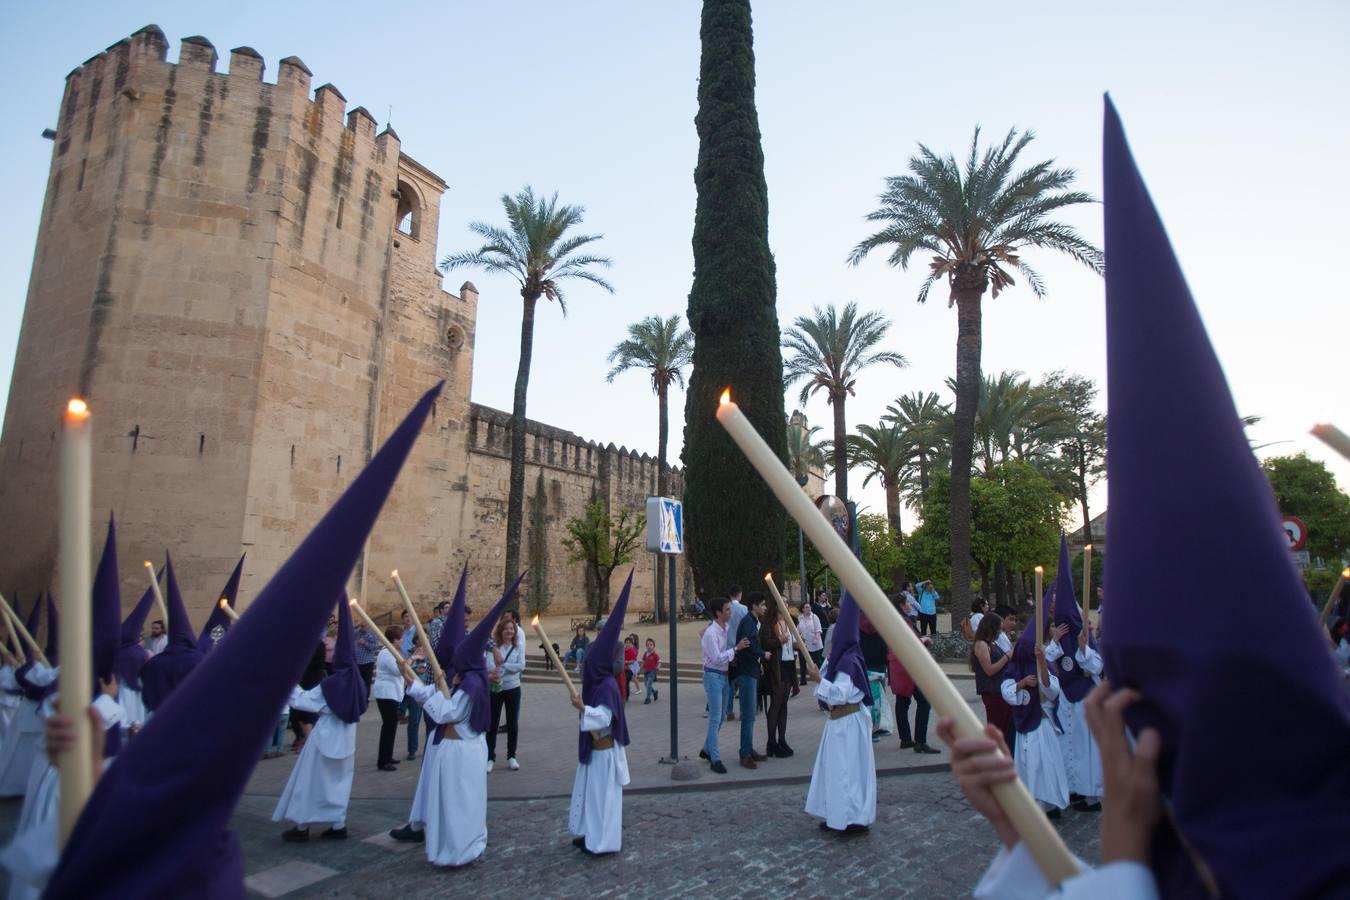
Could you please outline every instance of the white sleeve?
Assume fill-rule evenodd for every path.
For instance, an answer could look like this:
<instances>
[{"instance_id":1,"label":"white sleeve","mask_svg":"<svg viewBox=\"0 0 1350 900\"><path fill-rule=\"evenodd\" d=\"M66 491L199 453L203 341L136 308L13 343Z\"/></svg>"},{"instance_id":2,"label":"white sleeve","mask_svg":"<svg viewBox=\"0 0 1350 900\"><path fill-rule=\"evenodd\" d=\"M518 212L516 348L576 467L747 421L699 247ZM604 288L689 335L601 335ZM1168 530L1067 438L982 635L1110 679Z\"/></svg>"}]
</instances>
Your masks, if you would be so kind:
<instances>
[{"instance_id":1,"label":"white sleeve","mask_svg":"<svg viewBox=\"0 0 1350 900\"><path fill-rule=\"evenodd\" d=\"M1049 685L1039 684L1040 698L1043 703L1055 700L1060 696L1061 691L1057 677L1052 674L1049 677Z\"/></svg>"},{"instance_id":2,"label":"white sleeve","mask_svg":"<svg viewBox=\"0 0 1350 900\"><path fill-rule=\"evenodd\" d=\"M299 687L293 687L288 706L297 711L318 713L327 707L320 685L309 689L303 689Z\"/></svg>"},{"instance_id":3,"label":"white sleeve","mask_svg":"<svg viewBox=\"0 0 1350 900\"><path fill-rule=\"evenodd\" d=\"M816 687L814 693L818 699L830 706L837 706L852 702L860 702L862 695L848 674L843 672L837 672L833 680L822 680Z\"/></svg>"},{"instance_id":4,"label":"white sleeve","mask_svg":"<svg viewBox=\"0 0 1350 900\"><path fill-rule=\"evenodd\" d=\"M92 704L100 716L105 732L125 723L125 715L119 702L113 697L106 694L100 693Z\"/></svg>"},{"instance_id":5,"label":"white sleeve","mask_svg":"<svg viewBox=\"0 0 1350 900\"><path fill-rule=\"evenodd\" d=\"M1089 868L1081 859L1074 858L1081 871L1053 890L1028 851L1020 841L1012 850L1001 848L972 893L976 900L1094 900L1105 897L1115 900L1157 900L1158 896L1152 875L1148 868L1139 863L1123 862L1109 864L1098 869Z\"/></svg>"},{"instance_id":6,"label":"white sleeve","mask_svg":"<svg viewBox=\"0 0 1350 900\"><path fill-rule=\"evenodd\" d=\"M1024 706L1030 703L1030 692L1025 689L1018 689L1017 683L1014 679L1008 678L1001 682L1000 689L1004 700L1011 706Z\"/></svg>"},{"instance_id":7,"label":"white sleeve","mask_svg":"<svg viewBox=\"0 0 1350 900\"><path fill-rule=\"evenodd\" d=\"M37 660L31 667L25 675L26 680L31 684L38 687L45 687L56 681L59 674L59 667L51 667Z\"/></svg>"},{"instance_id":8,"label":"white sleeve","mask_svg":"<svg viewBox=\"0 0 1350 900\"><path fill-rule=\"evenodd\" d=\"M1149 868L1138 862L1121 861L1107 864L1097 869L1089 868L1063 883L1057 896L1066 900L1095 900L1108 896L1114 900L1158 900L1159 892L1153 875Z\"/></svg>"},{"instance_id":9,"label":"white sleeve","mask_svg":"<svg viewBox=\"0 0 1350 900\"><path fill-rule=\"evenodd\" d=\"M423 702L423 712L434 722L439 725L462 721L469 716L471 708L471 701L467 693L461 690L454 692L450 698L446 698L437 690Z\"/></svg>"},{"instance_id":10,"label":"white sleeve","mask_svg":"<svg viewBox=\"0 0 1350 900\"><path fill-rule=\"evenodd\" d=\"M1044 651L1047 662L1051 663L1059 659L1063 654L1063 650L1058 642L1051 641L1044 644Z\"/></svg>"},{"instance_id":11,"label":"white sleeve","mask_svg":"<svg viewBox=\"0 0 1350 900\"><path fill-rule=\"evenodd\" d=\"M420 705L425 705L432 695L441 693L435 684L425 684L418 680L409 685L406 691L407 695Z\"/></svg>"},{"instance_id":12,"label":"white sleeve","mask_svg":"<svg viewBox=\"0 0 1350 900\"><path fill-rule=\"evenodd\" d=\"M1104 669L1103 659L1097 651L1090 647L1080 648L1075 655L1077 662L1089 675L1100 676Z\"/></svg>"},{"instance_id":13,"label":"white sleeve","mask_svg":"<svg viewBox=\"0 0 1350 900\"><path fill-rule=\"evenodd\" d=\"M594 731L608 727L612 721L613 713L607 706L594 706L586 705L581 713L579 731Z\"/></svg>"}]
</instances>

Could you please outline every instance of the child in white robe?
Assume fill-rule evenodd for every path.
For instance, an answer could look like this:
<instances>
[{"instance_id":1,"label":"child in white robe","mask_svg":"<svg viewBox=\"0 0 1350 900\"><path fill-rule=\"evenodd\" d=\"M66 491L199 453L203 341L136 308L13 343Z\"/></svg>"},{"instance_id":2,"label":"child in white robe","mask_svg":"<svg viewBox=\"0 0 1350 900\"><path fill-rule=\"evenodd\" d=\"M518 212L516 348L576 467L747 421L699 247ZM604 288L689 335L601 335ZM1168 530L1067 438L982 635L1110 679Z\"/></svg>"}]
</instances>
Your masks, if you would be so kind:
<instances>
[{"instance_id":1,"label":"child in white robe","mask_svg":"<svg viewBox=\"0 0 1350 900\"><path fill-rule=\"evenodd\" d=\"M1048 675L1049 684L1039 683L1039 699L1034 697L1032 689L1011 678L1002 681L1001 692L1004 699L1013 709L1016 747L1014 753L1017 773L1044 810L1053 810L1052 818L1069 805L1068 777L1065 770L1058 734L1049 715L1045 713L1043 705L1053 702L1060 694L1057 677ZM1039 723L1027 728L1027 721L1036 719L1039 712Z\"/></svg>"},{"instance_id":2,"label":"child in white robe","mask_svg":"<svg viewBox=\"0 0 1350 900\"><path fill-rule=\"evenodd\" d=\"M471 725L474 700L468 692L456 689L447 700L435 685L422 684L419 680L408 687L408 695L422 706L424 715L440 728L434 729L423 757L422 769L408 827L423 834L427 861L435 865L458 867L473 862L484 852L487 842L487 781L486 776L487 750L485 736Z\"/></svg>"},{"instance_id":3,"label":"child in white robe","mask_svg":"<svg viewBox=\"0 0 1350 900\"><path fill-rule=\"evenodd\" d=\"M44 720L39 709L42 701L23 696L19 701L10 729L11 737L0 746L0 797L17 797L25 795L34 763L38 757ZM40 688L53 684L58 677L58 670L40 661L33 661L23 675L23 680L33 687Z\"/></svg>"},{"instance_id":4,"label":"child in white robe","mask_svg":"<svg viewBox=\"0 0 1350 900\"><path fill-rule=\"evenodd\" d=\"M1071 700L1062 680L1057 675L1062 691L1057 708L1057 718L1063 730L1059 740L1070 793L1080 795L1082 799L1074 807L1083 811L1098 811L1103 790L1103 777L1100 753L1087 725L1084 709L1084 697L1075 702ZM1080 644L1072 657L1066 656L1058 640L1045 645L1045 658L1052 671L1057 668L1064 672L1071 665L1095 684L1102 673L1104 666L1102 658L1094 648ZM1073 677L1073 671L1068 671L1064 677Z\"/></svg>"},{"instance_id":5,"label":"child in white robe","mask_svg":"<svg viewBox=\"0 0 1350 900\"><path fill-rule=\"evenodd\" d=\"M275 809L272 821L291 820L296 826L283 833L283 839L292 842L308 841L310 823L332 823L320 836L329 840L346 838L346 818L354 770L355 744L357 725L343 721L330 710L322 692L322 684L306 690L294 687L289 702L290 708L319 714L319 718L301 752Z\"/></svg>"}]
</instances>

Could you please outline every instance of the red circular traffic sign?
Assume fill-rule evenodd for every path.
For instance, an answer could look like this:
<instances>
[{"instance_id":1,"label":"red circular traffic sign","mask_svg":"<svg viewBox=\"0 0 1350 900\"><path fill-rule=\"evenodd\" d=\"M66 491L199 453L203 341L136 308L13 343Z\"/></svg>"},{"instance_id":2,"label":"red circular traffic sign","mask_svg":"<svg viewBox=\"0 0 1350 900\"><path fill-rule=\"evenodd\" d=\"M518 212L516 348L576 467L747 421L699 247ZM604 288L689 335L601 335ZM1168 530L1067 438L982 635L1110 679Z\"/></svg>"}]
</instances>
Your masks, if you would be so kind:
<instances>
[{"instance_id":1,"label":"red circular traffic sign","mask_svg":"<svg viewBox=\"0 0 1350 900\"><path fill-rule=\"evenodd\" d=\"M1304 549L1307 541L1307 527L1299 517L1285 514L1282 518L1282 526L1289 543L1289 550L1298 551Z\"/></svg>"}]
</instances>

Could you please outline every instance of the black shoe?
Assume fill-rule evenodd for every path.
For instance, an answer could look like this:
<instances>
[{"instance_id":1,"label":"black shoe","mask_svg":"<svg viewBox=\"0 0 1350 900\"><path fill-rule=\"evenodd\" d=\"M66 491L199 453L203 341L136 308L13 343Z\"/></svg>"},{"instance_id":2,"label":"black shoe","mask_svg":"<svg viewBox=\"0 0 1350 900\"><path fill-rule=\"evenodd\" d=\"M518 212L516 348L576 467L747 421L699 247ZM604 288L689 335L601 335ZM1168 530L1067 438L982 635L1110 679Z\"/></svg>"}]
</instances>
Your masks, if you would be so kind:
<instances>
[{"instance_id":1,"label":"black shoe","mask_svg":"<svg viewBox=\"0 0 1350 900\"><path fill-rule=\"evenodd\" d=\"M941 751L928 745L925 743L917 743L914 748L914 752L920 754L939 754Z\"/></svg>"},{"instance_id":2,"label":"black shoe","mask_svg":"<svg viewBox=\"0 0 1350 900\"><path fill-rule=\"evenodd\" d=\"M572 840L572 845L577 848L585 850L585 840L584 835L580 837L574 837Z\"/></svg>"},{"instance_id":3,"label":"black shoe","mask_svg":"<svg viewBox=\"0 0 1350 900\"><path fill-rule=\"evenodd\" d=\"M321 833L320 838L327 840L346 840L348 835L347 829L345 826L339 829L331 827Z\"/></svg>"},{"instance_id":4,"label":"black shoe","mask_svg":"<svg viewBox=\"0 0 1350 900\"><path fill-rule=\"evenodd\" d=\"M700 749L698 755L701 759L706 760L710 760L710 757L706 750Z\"/></svg>"},{"instance_id":5,"label":"black shoe","mask_svg":"<svg viewBox=\"0 0 1350 900\"><path fill-rule=\"evenodd\" d=\"M915 741L908 739L902 739L900 742L900 749L909 749L915 747Z\"/></svg>"},{"instance_id":6,"label":"black shoe","mask_svg":"<svg viewBox=\"0 0 1350 900\"><path fill-rule=\"evenodd\" d=\"M769 757L752 749L750 756L750 758L757 762L766 761Z\"/></svg>"},{"instance_id":7,"label":"black shoe","mask_svg":"<svg viewBox=\"0 0 1350 900\"><path fill-rule=\"evenodd\" d=\"M392 829L389 833L390 837L397 841L401 842L424 843L425 839L425 832L422 830L414 830L409 823L398 828Z\"/></svg>"},{"instance_id":8,"label":"black shoe","mask_svg":"<svg viewBox=\"0 0 1350 900\"><path fill-rule=\"evenodd\" d=\"M777 758L779 757L779 749L776 742L771 741L767 743L765 753L766 757Z\"/></svg>"},{"instance_id":9,"label":"black shoe","mask_svg":"<svg viewBox=\"0 0 1350 900\"><path fill-rule=\"evenodd\" d=\"M383 763L378 766L378 770L387 772L392 771L397 771L397 766L392 763Z\"/></svg>"},{"instance_id":10,"label":"black shoe","mask_svg":"<svg viewBox=\"0 0 1350 900\"><path fill-rule=\"evenodd\" d=\"M865 834L870 832L870 826L855 823L847 825L843 833L847 835L858 835Z\"/></svg>"},{"instance_id":11,"label":"black shoe","mask_svg":"<svg viewBox=\"0 0 1350 900\"><path fill-rule=\"evenodd\" d=\"M720 774L727 774L727 769L721 760L711 761L711 771Z\"/></svg>"},{"instance_id":12,"label":"black shoe","mask_svg":"<svg viewBox=\"0 0 1350 900\"><path fill-rule=\"evenodd\" d=\"M309 839L309 832L307 828L303 829L294 827L282 833L282 841L293 843L307 842Z\"/></svg>"},{"instance_id":13,"label":"black shoe","mask_svg":"<svg viewBox=\"0 0 1350 900\"><path fill-rule=\"evenodd\" d=\"M1059 808L1053 808L1046 813L1048 819L1053 820L1059 820L1063 814Z\"/></svg>"},{"instance_id":14,"label":"black shoe","mask_svg":"<svg viewBox=\"0 0 1350 900\"><path fill-rule=\"evenodd\" d=\"M1081 800L1073 804L1073 809L1080 812L1100 812L1103 807L1100 801L1090 803L1085 800Z\"/></svg>"},{"instance_id":15,"label":"black shoe","mask_svg":"<svg viewBox=\"0 0 1350 900\"><path fill-rule=\"evenodd\" d=\"M406 761L412 761L416 759L417 755L416 751L411 751L406 756Z\"/></svg>"},{"instance_id":16,"label":"black shoe","mask_svg":"<svg viewBox=\"0 0 1350 900\"><path fill-rule=\"evenodd\" d=\"M789 758L795 755L793 749L785 743L779 743L779 758Z\"/></svg>"},{"instance_id":17,"label":"black shoe","mask_svg":"<svg viewBox=\"0 0 1350 900\"><path fill-rule=\"evenodd\" d=\"M1073 805L1083 802L1085 798L1082 795L1075 792L1070 792L1069 799L1070 804Z\"/></svg>"}]
</instances>

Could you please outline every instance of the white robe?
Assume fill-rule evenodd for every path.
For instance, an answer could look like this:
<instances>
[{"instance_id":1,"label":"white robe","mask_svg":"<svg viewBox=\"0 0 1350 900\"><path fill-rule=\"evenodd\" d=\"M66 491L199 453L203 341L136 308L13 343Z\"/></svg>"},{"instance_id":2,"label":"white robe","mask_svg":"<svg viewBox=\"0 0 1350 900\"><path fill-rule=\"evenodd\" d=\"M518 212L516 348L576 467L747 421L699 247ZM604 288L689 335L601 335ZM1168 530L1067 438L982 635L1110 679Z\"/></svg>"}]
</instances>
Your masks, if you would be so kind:
<instances>
[{"instance_id":1,"label":"white robe","mask_svg":"<svg viewBox=\"0 0 1350 900\"><path fill-rule=\"evenodd\" d=\"M568 828L571 833L585 838L586 849L593 853L613 853L621 850L622 836L623 788L630 780L625 747L617 743L607 750L592 750L589 763L578 763L571 797ZM586 705L580 716L580 730L596 732L602 737L611 734L612 710L608 707Z\"/></svg>"},{"instance_id":2,"label":"white robe","mask_svg":"<svg viewBox=\"0 0 1350 900\"><path fill-rule=\"evenodd\" d=\"M1102 766L1099 750L1086 723L1084 702L1071 702L1066 696L1061 696L1057 709L1057 715L1063 730L1059 740L1069 783L1069 790L1091 800L1099 799L1104 793ZM1097 683L1104 667L1102 658L1092 647L1078 649L1073 658L1073 665L1080 667ZM1063 651L1058 643L1045 644L1046 664L1062 669L1064 665Z\"/></svg>"},{"instance_id":3,"label":"white robe","mask_svg":"<svg viewBox=\"0 0 1350 900\"><path fill-rule=\"evenodd\" d=\"M1011 851L1002 847L973 891L974 900L1106 900L1158 900L1159 894L1151 871L1144 865L1134 862L1115 862L1093 869L1078 861L1082 871L1053 891L1023 843L1018 843Z\"/></svg>"},{"instance_id":4,"label":"white robe","mask_svg":"<svg viewBox=\"0 0 1350 900\"><path fill-rule=\"evenodd\" d=\"M293 688L288 706L297 710L320 713L319 718L301 752L274 812L273 821L289 820L301 827L314 823L331 823L334 829L344 829L353 777L357 725L346 723L327 708L320 685L307 690Z\"/></svg>"},{"instance_id":5,"label":"white robe","mask_svg":"<svg viewBox=\"0 0 1350 900\"><path fill-rule=\"evenodd\" d=\"M40 768L35 765L35 777L25 798L11 843L0 851L0 865L11 873L8 900L38 900L59 860L59 824L60 790L58 770L47 759L44 751L37 759L42 763ZM118 701L100 693L93 704L101 719L105 732L125 724ZM48 700L43 702L42 721L50 716L52 707ZM112 760L104 760L105 771ZM41 749L46 750L43 736Z\"/></svg>"},{"instance_id":6,"label":"white robe","mask_svg":"<svg viewBox=\"0 0 1350 900\"><path fill-rule=\"evenodd\" d=\"M39 713L39 704L25 697L20 699L10 728L11 737L0 746L0 797L16 797L24 795L29 785L29 777L38 754L39 744L44 728L44 720ZM26 678L33 684L44 686L55 682L59 670L35 661Z\"/></svg>"},{"instance_id":7,"label":"white robe","mask_svg":"<svg viewBox=\"0 0 1350 900\"><path fill-rule=\"evenodd\" d=\"M832 830L843 830L850 824L869 826L876 820L876 777L870 713L861 705L857 712L839 719L829 719L825 724L813 770L805 807L806 813L823 819ZM862 703L863 695L846 673L838 672L832 681L820 681L815 690L815 697L832 707L850 703Z\"/></svg>"},{"instance_id":8,"label":"white robe","mask_svg":"<svg viewBox=\"0 0 1350 900\"><path fill-rule=\"evenodd\" d=\"M456 691L447 700L434 685L415 683L407 689L409 696L422 705L425 716L438 725L451 723L460 739L443 738L439 750L424 756L423 771L419 779L419 792L425 789L421 810L413 809L425 823L425 851L428 861L435 865L462 866L474 861L484 852L487 842L487 751L485 737L469 725L473 702L464 691Z\"/></svg>"},{"instance_id":9,"label":"white robe","mask_svg":"<svg viewBox=\"0 0 1350 900\"><path fill-rule=\"evenodd\" d=\"M15 675L15 668L9 665L2 665L0 669L0 745L7 739L10 726L17 712L22 696Z\"/></svg>"},{"instance_id":10,"label":"white robe","mask_svg":"<svg viewBox=\"0 0 1350 900\"><path fill-rule=\"evenodd\" d=\"M118 701L122 708L127 728L134 727L138 729L144 726L148 716L148 711L145 706L142 691L130 689L123 685L119 685L118 694Z\"/></svg>"},{"instance_id":11,"label":"white robe","mask_svg":"<svg viewBox=\"0 0 1350 900\"><path fill-rule=\"evenodd\" d=\"M1017 774L1037 801L1045 805L1062 809L1068 806L1069 785L1060 746L1060 738L1048 714L1043 714L1039 726L1030 733L1015 732L1016 747L1014 755ZM1017 688L1014 679L1008 678L1003 681L1001 687L1002 697L1012 706L1024 706L1031 702L1030 690ZM1058 679L1051 673L1049 686L1039 685L1042 708L1060 696Z\"/></svg>"}]
</instances>

